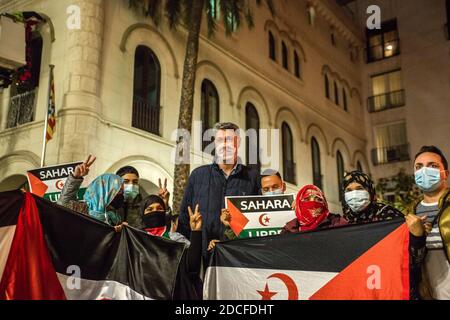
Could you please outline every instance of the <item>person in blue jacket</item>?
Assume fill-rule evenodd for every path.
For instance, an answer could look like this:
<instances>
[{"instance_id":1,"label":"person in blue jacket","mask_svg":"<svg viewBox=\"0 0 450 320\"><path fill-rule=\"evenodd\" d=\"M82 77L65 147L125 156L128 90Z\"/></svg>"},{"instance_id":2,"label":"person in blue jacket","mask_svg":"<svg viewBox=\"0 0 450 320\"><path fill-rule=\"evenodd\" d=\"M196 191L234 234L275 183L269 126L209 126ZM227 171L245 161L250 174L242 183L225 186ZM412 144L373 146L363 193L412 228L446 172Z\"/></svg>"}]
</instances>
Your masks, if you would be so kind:
<instances>
[{"instance_id":1,"label":"person in blue jacket","mask_svg":"<svg viewBox=\"0 0 450 320\"><path fill-rule=\"evenodd\" d=\"M202 229L202 253L205 260L205 266L207 266L208 260L208 246L211 240L226 240L225 232L225 228L220 219L222 211L225 207L225 196L242 196L259 195L261 189L259 171L250 168L242 164L237 152L240 144L239 127L231 122L215 124L215 133L214 137L215 151L214 160L212 164L201 166L193 170L189 178L181 206L177 231L184 235L185 237L190 238L189 218L188 207L194 207L198 204L202 209L203 224Z\"/></svg>"}]
</instances>

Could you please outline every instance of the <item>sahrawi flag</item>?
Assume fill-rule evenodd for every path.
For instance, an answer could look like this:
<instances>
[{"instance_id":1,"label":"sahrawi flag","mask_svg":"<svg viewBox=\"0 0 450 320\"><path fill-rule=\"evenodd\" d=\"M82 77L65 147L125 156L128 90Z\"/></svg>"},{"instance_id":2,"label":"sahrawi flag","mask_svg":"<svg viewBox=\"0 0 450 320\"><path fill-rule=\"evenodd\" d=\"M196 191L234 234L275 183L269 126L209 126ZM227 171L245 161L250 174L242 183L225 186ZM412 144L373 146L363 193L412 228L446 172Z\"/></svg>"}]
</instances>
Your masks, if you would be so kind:
<instances>
[{"instance_id":1,"label":"sahrawi flag","mask_svg":"<svg viewBox=\"0 0 450 320\"><path fill-rule=\"evenodd\" d=\"M403 218L390 221L342 227L325 230L248 239L241 239L217 244L205 276L204 299L240 299L263 300L344 299L366 300L377 299L409 299L409 232Z\"/></svg>"},{"instance_id":2,"label":"sahrawi flag","mask_svg":"<svg viewBox=\"0 0 450 320\"><path fill-rule=\"evenodd\" d=\"M178 266L184 250L184 245L149 235L133 228L124 227L120 233L115 233L114 228L90 218L56 205L29 193L11 192L0 193L0 299L18 299L22 300L39 299L99 299L103 300L118 299L172 299L175 286Z\"/></svg>"}]
</instances>

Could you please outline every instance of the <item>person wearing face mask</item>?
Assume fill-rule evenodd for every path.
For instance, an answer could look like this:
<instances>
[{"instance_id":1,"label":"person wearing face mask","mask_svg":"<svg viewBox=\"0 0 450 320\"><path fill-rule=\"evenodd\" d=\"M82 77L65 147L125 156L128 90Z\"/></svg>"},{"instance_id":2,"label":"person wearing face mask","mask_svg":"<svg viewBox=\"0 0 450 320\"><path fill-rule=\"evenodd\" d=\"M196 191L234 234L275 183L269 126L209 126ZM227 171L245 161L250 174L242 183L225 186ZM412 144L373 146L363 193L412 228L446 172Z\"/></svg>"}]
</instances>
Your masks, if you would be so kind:
<instances>
[{"instance_id":1,"label":"person wearing face mask","mask_svg":"<svg viewBox=\"0 0 450 320\"><path fill-rule=\"evenodd\" d=\"M239 130L238 126L232 123L217 123L214 128L214 140L215 154L213 163L208 165L201 166L193 170L186 185L184 196L181 204L180 213L177 231L184 235L186 238L190 238L189 218L188 207L192 207L195 204L199 204L202 210L204 220L203 229L203 238L202 249L205 266L208 265L208 261L210 256L208 249L212 240L225 240L227 239L224 233L226 228L223 224L220 219L223 207L225 209L225 196L242 196L259 195L261 191L259 172L248 167L242 164L238 156L238 149L240 142Z\"/></svg>"},{"instance_id":2,"label":"person wearing face mask","mask_svg":"<svg viewBox=\"0 0 450 320\"><path fill-rule=\"evenodd\" d=\"M174 234L170 229L170 214L166 214L166 206L164 201L159 195L151 195L142 200L140 211L142 222L142 230L151 236L161 237L186 244L186 249L179 264L179 268L183 268L183 272L178 272L174 295L175 300L184 299L194 300L201 299L202 295L202 283L199 275L201 267L202 235L202 217L197 204L194 212L188 206L189 220L189 224L191 231L191 236L190 241L178 234Z\"/></svg>"},{"instance_id":3,"label":"person wearing face mask","mask_svg":"<svg viewBox=\"0 0 450 320\"><path fill-rule=\"evenodd\" d=\"M423 193L423 197L414 202L404 213L411 234L410 243L410 252L413 262L413 267L415 280L420 283L418 290L420 298L450 300L450 190L447 182L449 175L448 162L441 150L434 146L423 146L415 157L414 166L415 183Z\"/></svg>"},{"instance_id":4,"label":"person wearing face mask","mask_svg":"<svg viewBox=\"0 0 450 320\"><path fill-rule=\"evenodd\" d=\"M261 175L261 193L266 196L269 195L281 195L285 193L286 189L286 185L281 176L279 172L272 169L266 169Z\"/></svg>"},{"instance_id":5,"label":"person wearing face mask","mask_svg":"<svg viewBox=\"0 0 450 320\"><path fill-rule=\"evenodd\" d=\"M57 203L80 213L88 215L96 219L118 228L122 224L122 219L119 211L124 205L123 179L115 174L102 174L91 182L87 188L84 197L84 202L77 201L77 195L84 178L89 172L90 166L94 163L96 158L89 155L86 161L76 167L74 171L67 179Z\"/></svg>"},{"instance_id":6,"label":"person wearing face mask","mask_svg":"<svg viewBox=\"0 0 450 320\"><path fill-rule=\"evenodd\" d=\"M319 188L313 185L305 185L298 193L295 202L295 208L296 218L288 222L282 230L280 234L292 233L296 233L304 231L312 231L324 228L335 227L342 224L342 218L338 215L333 214L329 212L328 205L324 194Z\"/></svg>"},{"instance_id":7,"label":"person wearing face mask","mask_svg":"<svg viewBox=\"0 0 450 320\"><path fill-rule=\"evenodd\" d=\"M376 201L376 193L373 182L367 174L359 171L352 171L344 177L343 182L344 198L342 202L343 206L343 218L350 224L389 220L398 217L404 217L400 211L389 205Z\"/></svg>"},{"instance_id":8,"label":"person wearing face mask","mask_svg":"<svg viewBox=\"0 0 450 320\"><path fill-rule=\"evenodd\" d=\"M140 214L139 212L140 204L142 200L142 196L140 192L139 181L139 173L134 167L130 166L126 166L119 169L116 174L124 179L124 196L125 202L124 206L121 210L121 214L124 221L128 222L129 225L136 228L141 228L142 223Z\"/></svg>"}]
</instances>

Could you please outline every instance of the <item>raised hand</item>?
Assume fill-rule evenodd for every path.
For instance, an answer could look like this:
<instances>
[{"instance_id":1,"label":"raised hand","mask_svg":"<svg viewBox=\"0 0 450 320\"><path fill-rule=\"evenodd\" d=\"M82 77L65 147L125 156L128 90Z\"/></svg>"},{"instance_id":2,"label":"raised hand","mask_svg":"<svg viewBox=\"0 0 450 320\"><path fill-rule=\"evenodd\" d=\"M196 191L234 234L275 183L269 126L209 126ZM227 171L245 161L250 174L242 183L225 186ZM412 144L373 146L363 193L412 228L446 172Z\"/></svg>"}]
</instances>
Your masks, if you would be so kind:
<instances>
[{"instance_id":1,"label":"raised hand","mask_svg":"<svg viewBox=\"0 0 450 320\"><path fill-rule=\"evenodd\" d=\"M162 185L161 179L158 179L159 189L158 194L163 200L166 206L167 209L169 205L170 193L167 189L167 177L164 181L164 185Z\"/></svg>"},{"instance_id":2,"label":"raised hand","mask_svg":"<svg viewBox=\"0 0 450 320\"><path fill-rule=\"evenodd\" d=\"M224 226L226 227L230 227L231 217L231 213L230 215L229 209L222 209L221 212L220 219Z\"/></svg>"},{"instance_id":3,"label":"raised hand","mask_svg":"<svg viewBox=\"0 0 450 320\"><path fill-rule=\"evenodd\" d=\"M199 205L197 204L195 208L195 210L194 214L190 206L188 208L190 223L191 231L201 231L202 223L202 217L199 211Z\"/></svg>"},{"instance_id":4,"label":"raised hand","mask_svg":"<svg viewBox=\"0 0 450 320\"><path fill-rule=\"evenodd\" d=\"M81 164L75 167L75 169L73 173L73 177L76 178L82 178L89 174L89 170L91 165L95 162L96 158L95 156L89 155L87 159Z\"/></svg>"}]
</instances>

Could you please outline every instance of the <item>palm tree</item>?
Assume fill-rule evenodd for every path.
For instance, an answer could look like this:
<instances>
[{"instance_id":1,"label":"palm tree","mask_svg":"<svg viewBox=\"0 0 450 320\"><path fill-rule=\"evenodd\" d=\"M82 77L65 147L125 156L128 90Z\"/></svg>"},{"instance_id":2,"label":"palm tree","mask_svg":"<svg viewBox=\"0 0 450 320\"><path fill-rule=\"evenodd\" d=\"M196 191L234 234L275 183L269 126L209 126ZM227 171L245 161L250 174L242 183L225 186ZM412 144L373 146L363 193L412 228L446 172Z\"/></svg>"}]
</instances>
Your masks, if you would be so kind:
<instances>
[{"instance_id":1,"label":"palm tree","mask_svg":"<svg viewBox=\"0 0 450 320\"><path fill-rule=\"evenodd\" d=\"M199 37L203 15L205 11L209 38L214 34L216 27L217 8L219 8L223 18L223 24L227 37L238 29L243 19L251 30L254 25L251 0L135 0L128 0L129 7L149 17L158 25L164 15L167 18L170 28L176 30L180 24L184 24L188 32L184 63L178 125L178 130L191 132L192 126L193 100L195 87L196 69L199 46ZM190 165L189 161L175 164L174 175L173 208L175 213L179 211L185 188L190 172ZM190 159L190 148L183 148L184 145L190 145L180 137L177 143L177 155L182 159ZM270 12L274 14L273 0L265 0ZM262 0L254 0L257 6L261 5Z\"/></svg>"}]
</instances>

